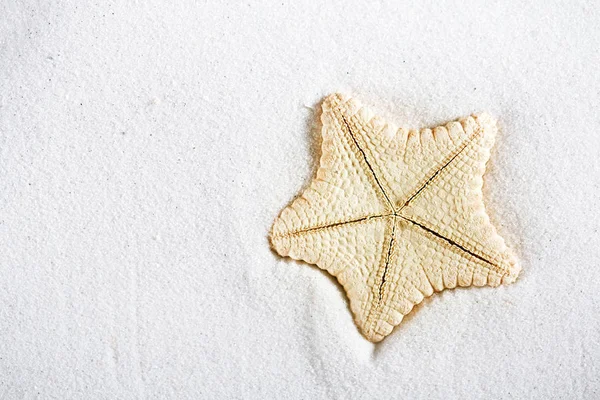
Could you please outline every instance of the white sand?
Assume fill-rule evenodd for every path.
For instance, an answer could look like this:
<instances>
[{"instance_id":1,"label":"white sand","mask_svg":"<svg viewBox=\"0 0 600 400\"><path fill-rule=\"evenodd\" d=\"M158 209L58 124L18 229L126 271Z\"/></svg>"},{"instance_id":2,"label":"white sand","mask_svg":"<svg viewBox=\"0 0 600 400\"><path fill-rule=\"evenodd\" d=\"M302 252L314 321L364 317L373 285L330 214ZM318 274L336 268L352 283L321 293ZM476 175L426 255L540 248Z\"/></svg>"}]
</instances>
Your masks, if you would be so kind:
<instances>
[{"instance_id":1,"label":"white sand","mask_svg":"<svg viewBox=\"0 0 600 400\"><path fill-rule=\"evenodd\" d=\"M308 2L175 2L158 0L106 2L3 0L0 9L0 398L114 399L409 398L596 398L600 396L600 77L600 9L597 2L547 2L499 4L488 2L418 2L405 6L369 1L360 4ZM508 287L447 291L428 300L377 347L364 340L354 326L346 299L333 279L312 266L279 258L269 250L267 234L273 219L309 180L314 169L317 143L311 131L320 98L335 90L350 92L403 127L433 125L484 109L499 118L501 130L485 179L486 204L497 227L522 260L524 271L518 283Z\"/></svg>"}]
</instances>

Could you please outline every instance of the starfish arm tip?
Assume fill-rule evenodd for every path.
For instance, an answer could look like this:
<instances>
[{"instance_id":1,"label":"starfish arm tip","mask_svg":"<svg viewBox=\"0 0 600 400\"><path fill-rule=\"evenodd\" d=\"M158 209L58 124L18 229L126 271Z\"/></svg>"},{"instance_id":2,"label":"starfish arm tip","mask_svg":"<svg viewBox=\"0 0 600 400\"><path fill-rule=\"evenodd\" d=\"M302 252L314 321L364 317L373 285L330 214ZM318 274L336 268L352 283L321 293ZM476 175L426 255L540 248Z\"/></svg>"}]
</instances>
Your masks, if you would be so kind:
<instances>
[{"instance_id":1,"label":"starfish arm tip","mask_svg":"<svg viewBox=\"0 0 600 400\"><path fill-rule=\"evenodd\" d=\"M485 112L481 113L472 115L472 117L476 122L483 134L493 139L496 135L498 130L497 123L497 119L491 115ZM494 145L491 142L490 145Z\"/></svg>"},{"instance_id":2,"label":"starfish arm tip","mask_svg":"<svg viewBox=\"0 0 600 400\"><path fill-rule=\"evenodd\" d=\"M340 92L336 92L329 95L324 98L322 103L322 107L323 111L329 111L339 105L344 103L348 101L353 98L351 96L345 93Z\"/></svg>"},{"instance_id":3,"label":"starfish arm tip","mask_svg":"<svg viewBox=\"0 0 600 400\"><path fill-rule=\"evenodd\" d=\"M378 333L373 332L371 333L363 333L363 334L368 341L374 343L378 343L382 341L386 336Z\"/></svg>"},{"instance_id":4,"label":"starfish arm tip","mask_svg":"<svg viewBox=\"0 0 600 400\"><path fill-rule=\"evenodd\" d=\"M388 323L387 321L382 320L373 321L369 326L361 326L360 329L361 334L369 341L373 343L379 343L393 331L394 327L400 324L400 322L393 324Z\"/></svg>"},{"instance_id":5,"label":"starfish arm tip","mask_svg":"<svg viewBox=\"0 0 600 400\"><path fill-rule=\"evenodd\" d=\"M284 219L286 212L287 208L285 208L280 215L274 222L268 235L270 246L273 250L281 256L285 257L289 255L291 245L289 236Z\"/></svg>"},{"instance_id":6,"label":"starfish arm tip","mask_svg":"<svg viewBox=\"0 0 600 400\"><path fill-rule=\"evenodd\" d=\"M272 249L278 254L283 257L285 257L289 255L289 239L285 237L278 237L270 236L270 244Z\"/></svg>"},{"instance_id":7,"label":"starfish arm tip","mask_svg":"<svg viewBox=\"0 0 600 400\"><path fill-rule=\"evenodd\" d=\"M511 263L509 268L505 275L503 276L502 281L503 284L511 284L515 282L519 276L522 269L520 264L516 261L514 259Z\"/></svg>"},{"instance_id":8,"label":"starfish arm tip","mask_svg":"<svg viewBox=\"0 0 600 400\"><path fill-rule=\"evenodd\" d=\"M480 125L495 125L497 122L496 118L493 117L490 113L486 112L481 112L479 113L473 114L472 117L478 121Z\"/></svg>"}]
</instances>

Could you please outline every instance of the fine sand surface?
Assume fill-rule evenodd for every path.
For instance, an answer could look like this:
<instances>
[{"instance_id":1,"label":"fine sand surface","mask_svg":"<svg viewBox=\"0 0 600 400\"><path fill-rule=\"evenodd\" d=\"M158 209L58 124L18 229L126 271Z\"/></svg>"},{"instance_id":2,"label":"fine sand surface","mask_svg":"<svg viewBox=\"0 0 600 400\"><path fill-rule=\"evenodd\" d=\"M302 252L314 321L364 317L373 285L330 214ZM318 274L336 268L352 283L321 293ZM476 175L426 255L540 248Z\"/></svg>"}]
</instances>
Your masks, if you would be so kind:
<instances>
[{"instance_id":1,"label":"fine sand surface","mask_svg":"<svg viewBox=\"0 0 600 400\"><path fill-rule=\"evenodd\" d=\"M600 80L600 8L596 2L503 2L474 1L356 2L224 2L147 0L110 2L6 0L0 4L0 399L483 399L599 398L600 394ZM413 128L436 125L483 110L498 118L499 131L484 180L484 198L492 221L524 267L516 283L504 287L449 290L425 300L381 344L371 344L357 331L344 293L336 281L314 266L278 257L269 247L268 234L273 220L312 178L319 156L318 118L321 100L332 91L348 93L398 125Z\"/></svg>"}]
</instances>

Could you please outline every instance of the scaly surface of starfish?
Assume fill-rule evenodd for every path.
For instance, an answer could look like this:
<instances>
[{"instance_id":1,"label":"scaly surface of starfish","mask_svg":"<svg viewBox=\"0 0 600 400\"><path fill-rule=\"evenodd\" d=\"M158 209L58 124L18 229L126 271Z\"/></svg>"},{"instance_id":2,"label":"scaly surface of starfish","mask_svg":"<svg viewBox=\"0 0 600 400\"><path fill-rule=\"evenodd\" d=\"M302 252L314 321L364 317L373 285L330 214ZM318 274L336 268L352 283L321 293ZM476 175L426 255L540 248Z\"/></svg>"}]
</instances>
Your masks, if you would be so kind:
<instances>
[{"instance_id":1,"label":"scaly surface of starfish","mask_svg":"<svg viewBox=\"0 0 600 400\"><path fill-rule=\"evenodd\" d=\"M345 289L356 324L368 340L378 342L388 335L416 305L435 292L462 286L494 286L515 281L520 269L514 257L492 225L485 211L482 193L483 175L497 131L495 121L488 115L472 116L431 129L416 131L398 129L372 114L355 100L335 93L325 99L322 105L322 154L318 171L310 186L283 211L273 225L270 238L272 246L281 255L314 264L334 275Z\"/></svg>"}]
</instances>

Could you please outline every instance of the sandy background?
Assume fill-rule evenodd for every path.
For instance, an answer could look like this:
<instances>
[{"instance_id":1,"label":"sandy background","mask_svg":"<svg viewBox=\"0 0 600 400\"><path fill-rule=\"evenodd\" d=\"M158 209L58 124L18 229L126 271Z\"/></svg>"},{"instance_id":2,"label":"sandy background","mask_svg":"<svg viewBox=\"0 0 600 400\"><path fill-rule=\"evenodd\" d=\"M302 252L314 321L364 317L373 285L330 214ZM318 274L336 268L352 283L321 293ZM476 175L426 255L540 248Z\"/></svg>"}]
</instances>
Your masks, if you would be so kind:
<instances>
[{"instance_id":1,"label":"sandy background","mask_svg":"<svg viewBox=\"0 0 600 400\"><path fill-rule=\"evenodd\" d=\"M600 9L596 2L404 2L207 2L150 0L110 2L2 0L0 8L0 399L84 399L441 398L600 398L600 111ZM376 347L362 338L353 323L346 299L333 279L312 266L279 258L269 249L267 234L274 217L311 180L319 145L312 129L320 100L333 91L349 92L399 125L410 127L431 126L484 109L498 118L501 130L485 178L484 195L493 221L523 262L521 280L509 287L447 291L426 301L390 336Z\"/></svg>"}]
</instances>

